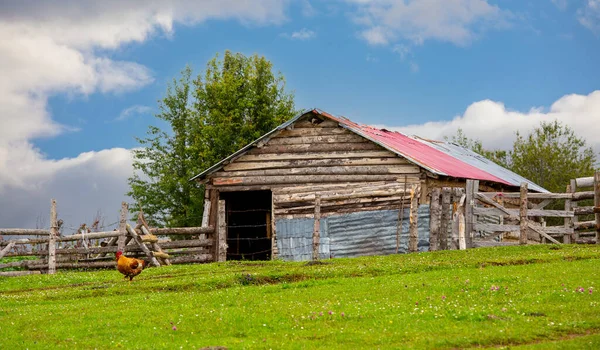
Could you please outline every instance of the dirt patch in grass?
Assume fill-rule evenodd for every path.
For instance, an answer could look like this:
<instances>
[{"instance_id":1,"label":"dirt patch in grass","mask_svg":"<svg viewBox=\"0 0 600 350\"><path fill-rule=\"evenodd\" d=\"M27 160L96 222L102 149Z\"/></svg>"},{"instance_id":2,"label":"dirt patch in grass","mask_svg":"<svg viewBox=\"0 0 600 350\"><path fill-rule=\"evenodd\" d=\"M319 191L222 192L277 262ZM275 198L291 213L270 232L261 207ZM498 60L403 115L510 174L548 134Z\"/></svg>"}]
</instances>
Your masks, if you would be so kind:
<instances>
[{"instance_id":1,"label":"dirt patch in grass","mask_svg":"<svg viewBox=\"0 0 600 350\"><path fill-rule=\"evenodd\" d=\"M237 277L237 282L243 285L269 285L285 283L291 283L303 281L309 278L307 276L302 274L298 274L289 274L278 276L272 276L264 275L266 276L247 274L243 274Z\"/></svg>"},{"instance_id":2,"label":"dirt patch in grass","mask_svg":"<svg viewBox=\"0 0 600 350\"><path fill-rule=\"evenodd\" d=\"M318 261L310 261L305 264L305 266L322 265L327 265L332 263L328 262L325 262L317 260Z\"/></svg>"},{"instance_id":3,"label":"dirt patch in grass","mask_svg":"<svg viewBox=\"0 0 600 350\"><path fill-rule=\"evenodd\" d=\"M480 346L480 348L503 348L513 346L522 346L543 344L570 340L587 336L598 334L600 333L600 329L590 329L580 333L570 333L557 337L540 339L528 342L510 342L485 346Z\"/></svg>"},{"instance_id":4,"label":"dirt patch in grass","mask_svg":"<svg viewBox=\"0 0 600 350\"><path fill-rule=\"evenodd\" d=\"M530 264L543 263L547 261L540 259L515 259L517 260L499 261L486 261L480 264L480 267L493 266L507 266L526 265Z\"/></svg>"}]
</instances>

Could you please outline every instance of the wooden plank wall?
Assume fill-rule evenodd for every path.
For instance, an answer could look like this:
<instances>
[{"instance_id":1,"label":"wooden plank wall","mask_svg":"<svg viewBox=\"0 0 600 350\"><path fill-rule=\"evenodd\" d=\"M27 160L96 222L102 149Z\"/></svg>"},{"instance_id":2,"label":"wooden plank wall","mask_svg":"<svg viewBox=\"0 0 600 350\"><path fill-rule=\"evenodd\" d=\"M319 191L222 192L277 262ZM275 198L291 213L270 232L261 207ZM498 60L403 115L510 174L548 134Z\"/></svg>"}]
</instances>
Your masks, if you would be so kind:
<instances>
[{"instance_id":1,"label":"wooden plank wall","mask_svg":"<svg viewBox=\"0 0 600 350\"><path fill-rule=\"evenodd\" d=\"M276 217L311 217L314 213L314 193L320 193L322 198L321 211L323 216L339 213L369 210L398 209L404 200L407 208L409 204L409 195L403 193L405 178L408 185L419 183L421 172L419 167L366 139L338 126L335 122L326 120L319 124L314 124L305 119L294 123L293 128L282 131L259 147L253 149L210 176L208 184L213 188L224 191L272 189L273 193L273 202Z\"/></svg>"}]
</instances>

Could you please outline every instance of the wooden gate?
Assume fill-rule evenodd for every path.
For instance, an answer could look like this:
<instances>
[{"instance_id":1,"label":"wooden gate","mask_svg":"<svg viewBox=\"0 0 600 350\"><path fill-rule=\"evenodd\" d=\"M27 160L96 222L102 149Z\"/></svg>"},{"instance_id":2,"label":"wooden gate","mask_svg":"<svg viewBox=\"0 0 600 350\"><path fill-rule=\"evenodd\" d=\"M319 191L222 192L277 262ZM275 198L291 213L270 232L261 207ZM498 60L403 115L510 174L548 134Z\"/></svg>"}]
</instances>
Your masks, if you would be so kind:
<instances>
[{"instance_id":1,"label":"wooden gate","mask_svg":"<svg viewBox=\"0 0 600 350\"><path fill-rule=\"evenodd\" d=\"M529 193L527 183L522 183L519 192L480 192L478 180L467 180L465 188L451 188L433 189L431 195L430 250L463 249L481 246L512 244L545 243L600 243L598 237L600 233L600 171L594 177L574 179L564 193ZM564 210L547 209L548 206L558 200L564 201ZM549 225L547 220L550 216L564 219L560 224ZM594 199L594 206L585 206L579 205L582 201ZM576 191L593 186L593 190Z\"/></svg>"}]
</instances>

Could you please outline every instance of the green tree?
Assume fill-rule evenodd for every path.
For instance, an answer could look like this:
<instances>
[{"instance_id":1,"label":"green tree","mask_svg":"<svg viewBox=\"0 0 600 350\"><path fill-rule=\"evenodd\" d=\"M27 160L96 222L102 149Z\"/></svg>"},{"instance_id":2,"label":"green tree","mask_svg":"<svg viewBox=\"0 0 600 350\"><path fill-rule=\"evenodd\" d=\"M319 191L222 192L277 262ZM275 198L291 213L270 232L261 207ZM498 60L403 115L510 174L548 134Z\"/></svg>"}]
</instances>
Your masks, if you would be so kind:
<instances>
[{"instance_id":1,"label":"green tree","mask_svg":"<svg viewBox=\"0 0 600 350\"><path fill-rule=\"evenodd\" d=\"M129 180L130 189L128 193L144 210L151 225L184 226L196 225L202 214L203 199L204 195L201 188L197 184L187 181L200 169L201 155L196 151L195 142L199 123L198 118L191 108L192 92L191 68L188 66L183 70L179 79L168 85L166 95L159 103L160 113L155 115L166 128L162 129L156 126L149 126L146 138L136 138L141 147L133 150L134 164L134 174Z\"/></svg>"},{"instance_id":2,"label":"green tree","mask_svg":"<svg viewBox=\"0 0 600 350\"><path fill-rule=\"evenodd\" d=\"M518 132L511 151L499 150L490 150L484 149L480 140L468 138L460 128L455 136L445 139L470 149L528 179L552 192L563 192L570 179L593 175L596 162L596 155L590 146L588 147L585 140L577 136L570 127L554 120L554 122L543 122L525 137Z\"/></svg>"},{"instance_id":3,"label":"green tree","mask_svg":"<svg viewBox=\"0 0 600 350\"><path fill-rule=\"evenodd\" d=\"M510 156L511 161L510 166L511 170L536 183L552 192L563 192L570 179L579 177L592 176L594 172L594 166L596 162L596 155L590 146L588 147L585 140L577 136L570 127L555 120L554 122L543 122L528 135L524 137L518 132Z\"/></svg>"},{"instance_id":4,"label":"green tree","mask_svg":"<svg viewBox=\"0 0 600 350\"><path fill-rule=\"evenodd\" d=\"M205 165L209 166L226 157L294 116L295 112L294 107L293 95L285 91L285 81L281 73L274 75L272 69L272 63L262 57L255 55L247 57L239 53L235 54L226 50L222 61L215 57L208 64L204 77L199 77L195 80L194 103L194 109L197 113L202 126L200 135L203 148Z\"/></svg>"},{"instance_id":5,"label":"green tree","mask_svg":"<svg viewBox=\"0 0 600 350\"><path fill-rule=\"evenodd\" d=\"M295 114L293 94L285 92L285 82L281 72L275 75L271 61L257 55L247 56L226 51L222 59L217 55L209 61L204 74L192 79L192 69L186 66L180 78L168 86L166 95L159 103L160 112L156 116L164 127L149 126L146 138L136 138L141 147L133 151L135 173L129 180L130 190L128 194L141 206L152 225L164 225L170 227L199 226L201 222L205 187L189 179L272 129Z\"/></svg>"}]
</instances>

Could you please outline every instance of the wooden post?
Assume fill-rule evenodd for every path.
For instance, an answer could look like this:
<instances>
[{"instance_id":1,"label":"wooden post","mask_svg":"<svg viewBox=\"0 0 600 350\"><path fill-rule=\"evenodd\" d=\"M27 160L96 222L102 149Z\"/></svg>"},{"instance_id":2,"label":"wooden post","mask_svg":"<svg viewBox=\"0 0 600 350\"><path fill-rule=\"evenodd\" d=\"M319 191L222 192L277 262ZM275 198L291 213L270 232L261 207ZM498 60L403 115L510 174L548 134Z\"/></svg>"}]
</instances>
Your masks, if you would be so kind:
<instances>
[{"instance_id":1,"label":"wooden post","mask_svg":"<svg viewBox=\"0 0 600 350\"><path fill-rule=\"evenodd\" d=\"M571 193L575 193L577 190L577 184L576 179L571 179L570 181ZM574 229L573 240L571 241L577 241L579 238L579 231L575 230ZM572 219L573 227L575 227L579 220L579 218L576 214ZM571 201L571 208L574 212L578 204L576 201Z\"/></svg>"},{"instance_id":2,"label":"wooden post","mask_svg":"<svg viewBox=\"0 0 600 350\"><path fill-rule=\"evenodd\" d=\"M201 225L203 227L207 227L209 224L209 217L211 206L210 195L210 191L209 189L205 189L205 196L203 209L203 213ZM204 239L206 238L206 234L200 234L198 239Z\"/></svg>"},{"instance_id":3,"label":"wooden post","mask_svg":"<svg viewBox=\"0 0 600 350\"><path fill-rule=\"evenodd\" d=\"M474 225L476 221L473 210L475 203L475 194L479 189L479 180L467 180L466 183L465 211L465 228L466 248L473 248L473 239Z\"/></svg>"},{"instance_id":4,"label":"wooden post","mask_svg":"<svg viewBox=\"0 0 600 350\"><path fill-rule=\"evenodd\" d=\"M215 262L218 260L218 212L219 190L211 189L209 194L210 200L210 210L208 220L209 226L214 227L214 231L210 237L207 237L215 241L211 249L214 256Z\"/></svg>"},{"instance_id":5,"label":"wooden post","mask_svg":"<svg viewBox=\"0 0 600 350\"><path fill-rule=\"evenodd\" d=\"M600 244L600 172L596 172L594 178L594 210L595 214L596 232L596 244Z\"/></svg>"},{"instance_id":6,"label":"wooden post","mask_svg":"<svg viewBox=\"0 0 600 350\"><path fill-rule=\"evenodd\" d=\"M568 229L574 227L572 222L572 218L568 217L564 217L564 225L565 229ZM563 236L563 243L566 244L570 244L571 242L571 237L569 234L565 233ZM565 203L565 211L572 211L571 204L571 200L566 198ZM570 184L566 186L566 193L571 193L571 186Z\"/></svg>"},{"instance_id":7,"label":"wooden post","mask_svg":"<svg viewBox=\"0 0 600 350\"><path fill-rule=\"evenodd\" d=\"M319 260L320 235L320 222L321 212L320 214L321 199L319 194L316 194L315 197L314 223L313 236L313 261Z\"/></svg>"},{"instance_id":8,"label":"wooden post","mask_svg":"<svg viewBox=\"0 0 600 350\"><path fill-rule=\"evenodd\" d=\"M430 235L429 239L430 245L429 250L434 251L439 249L440 220L441 218L441 197L441 188L433 188L431 192L430 209Z\"/></svg>"},{"instance_id":9,"label":"wooden post","mask_svg":"<svg viewBox=\"0 0 600 350\"><path fill-rule=\"evenodd\" d=\"M56 239L58 235L57 210L56 212L56 200L52 198L51 203L50 228L50 232L48 246L48 274L55 274L56 270Z\"/></svg>"},{"instance_id":10,"label":"wooden post","mask_svg":"<svg viewBox=\"0 0 600 350\"><path fill-rule=\"evenodd\" d=\"M150 262L153 266L160 267L160 263L158 261L153 255L152 253L142 240L137 233L130 225L126 223L126 229L127 231L136 242L140 248L150 260Z\"/></svg>"},{"instance_id":11,"label":"wooden post","mask_svg":"<svg viewBox=\"0 0 600 350\"><path fill-rule=\"evenodd\" d=\"M459 242L460 220L460 216L459 209L461 200L465 201L462 197L464 196L464 189L456 187L452 189L452 225L451 229L452 233L451 237L452 237L450 245L451 249L455 250L459 249ZM464 214L463 219L464 221Z\"/></svg>"},{"instance_id":12,"label":"wooden post","mask_svg":"<svg viewBox=\"0 0 600 350\"><path fill-rule=\"evenodd\" d=\"M151 245L153 249L153 255L155 256L160 255L162 260L166 266L171 265L171 263L168 257L168 254L164 253L164 252L157 242L152 242ZM149 228L147 224L143 218L142 219L142 225L140 228L143 233L148 236L151 235Z\"/></svg>"},{"instance_id":13,"label":"wooden post","mask_svg":"<svg viewBox=\"0 0 600 350\"><path fill-rule=\"evenodd\" d=\"M520 233L519 244L523 245L527 245L527 236L528 226L527 211L528 197L527 199L528 186L526 182L522 182L520 188L520 217L519 215L520 223Z\"/></svg>"},{"instance_id":14,"label":"wooden post","mask_svg":"<svg viewBox=\"0 0 600 350\"><path fill-rule=\"evenodd\" d=\"M398 223L396 235L396 254L398 253L399 249L400 241L400 237L402 230L403 221L404 215L404 197L406 194L407 181L407 177L405 174L404 179L404 185L403 198L401 199L401 203L398 215Z\"/></svg>"},{"instance_id":15,"label":"wooden post","mask_svg":"<svg viewBox=\"0 0 600 350\"><path fill-rule=\"evenodd\" d=\"M3 248L0 252L0 260L6 254L15 246L15 242L13 241L11 242L9 242L8 245Z\"/></svg>"},{"instance_id":16,"label":"wooden post","mask_svg":"<svg viewBox=\"0 0 600 350\"><path fill-rule=\"evenodd\" d=\"M119 231L122 235L118 237L117 243L117 247L118 251L124 251L126 243L127 235L128 235L126 226L127 226L128 207L127 203L123 201L122 203L120 215L119 226Z\"/></svg>"},{"instance_id":17,"label":"wooden post","mask_svg":"<svg viewBox=\"0 0 600 350\"><path fill-rule=\"evenodd\" d=\"M418 252L418 210L420 194L420 185L418 184L413 186L411 190L410 214L409 237L409 252Z\"/></svg>"},{"instance_id":18,"label":"wooden post","mask_svg":"<svg viewBox=\"0 0 600 350\"><path fill-rule=\"evenodd\" d=\"M217 251L217 255L214 259L218 262L222 262L226 261L227 249L227 234L226 211L226 205L225 200L218 200L218 225L216 238Z\"/></svg>"},{"instance_id":19,"label":"wooden post","mask_svg":"<svg viewBox=\"0 0 600 350\"><path fill-rule=\"evenodd\" d=\"M465 190L461 188L454 188L454 196L455 210L453 218L454 222L453 229L454 227L455 233L453 230L453 248L455 249L466 250L465 223L465 203L466 197Z\"/></svg>"},{"instance_id":20,"label":"wooden post","mask_svg":"<svg viewBox=\"0 0 600 350\"><path fill-rule=\"evenodd\" d=\"M451 197L451 189L448 187L444 187L442 190L442 210L440 230L440 250L448 250L448 226L451 220L451 211L450 207Z\"/></svg>"},{"instance_id":21,"label":"wooden post","mask_svg":"<svg viewBox=\"0 0 600 350\"><path fill-rule=\"evenodd\" d=\"M277 259L278 255L277 241L276 232L275 209L273 194L271 194L271 209L270 213L271 217L270 221L271 227L271 260Z\"/></svg>"}]
</instances>

